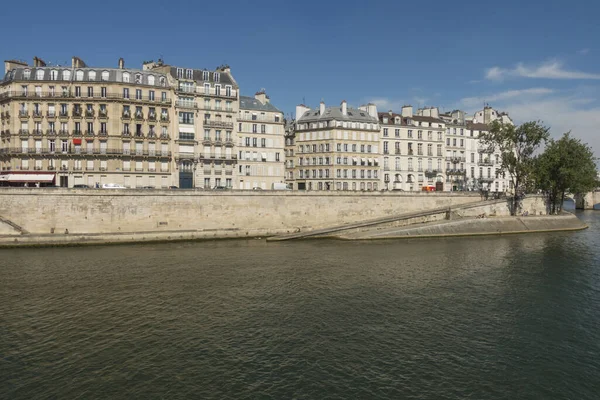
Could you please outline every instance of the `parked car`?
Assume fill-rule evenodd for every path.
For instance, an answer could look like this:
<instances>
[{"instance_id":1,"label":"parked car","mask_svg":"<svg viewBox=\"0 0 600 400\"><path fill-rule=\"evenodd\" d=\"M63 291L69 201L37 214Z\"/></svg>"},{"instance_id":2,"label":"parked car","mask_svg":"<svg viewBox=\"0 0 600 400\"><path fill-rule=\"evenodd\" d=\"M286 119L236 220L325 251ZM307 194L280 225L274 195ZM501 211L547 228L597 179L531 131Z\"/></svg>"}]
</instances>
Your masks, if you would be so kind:
<instances>
[{"instance_id":1,"label":"parked car","mask_svg":"<svg viewBox=\"0 0 600 400\"><path fill-rule=\"evenodd\" d=\"M120 184L112 183L107 183L102 185L102 189L126 189L126 187Z\"/></svg>"},{"instance_id":2,"label":"parked car","mask_svg":"<svg viewBox=\"0 0 600 400\"><path fill-rule=\"evenodd\" d=\"M168 189L179 189L179 187L177 186L169 186Z\"/></svg>"},{"instance_id":3,"label":"parked car","mask_svg":"<svg viewBox=\"0 0 600 400\"><path fill-rule=\"evenodd\" d=\"M143 186L142 189L155 189L155 187L153 186Z\"/></svg>"},{"instance_id":4,"label":"parked car","mask_svg":"<svg viewBox=\"0 0 600 400\"><path fill-rule=\"evenodd\" d=\"M83 184L77 184L73 185L73 188L75 189L79 189L92 188L89 185Z\"/></svg>"},{"instance_id":5,"label":"parked car","mask_svg":"<svg viewBox=\"0 0 600 400\"><path fill-rule=\"evenodd\" d=\"M212 189L215 190L226 190L229 189L225 186L216 186Z\"/></svg>"},{"instance_id":6,"label":"parked car","mask_svg":"<svg viewBox=\"0 0 600 400\"><path fill-rule=\"evenodd\" d=\"M252 190L264 190L260 187L253 187Z\"/></svg>"}]
</instances>

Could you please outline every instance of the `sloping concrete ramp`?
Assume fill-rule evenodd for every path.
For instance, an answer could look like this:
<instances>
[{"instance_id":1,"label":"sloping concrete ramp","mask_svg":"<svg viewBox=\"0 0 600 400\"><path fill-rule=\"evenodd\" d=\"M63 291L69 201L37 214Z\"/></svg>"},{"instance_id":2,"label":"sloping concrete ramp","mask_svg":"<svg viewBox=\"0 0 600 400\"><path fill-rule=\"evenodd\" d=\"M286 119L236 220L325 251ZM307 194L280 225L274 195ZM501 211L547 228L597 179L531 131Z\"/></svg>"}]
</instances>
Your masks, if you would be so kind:
<instances>
[{"instance_id":1,"label":"sloping concrete ramp","mask_svg":"<svg viewBox=\"0 0 600 400\"><path fill-rule=\"evenodd\" d=\"M25 230L25 229L9 220L4 218L0 216L0 235L20 235L29 233Z\"/></svg>"},{"instance_id":2,"label":"sloping concrete ramp","mask_svg":"<svg viewBox=\"0 0 600 400\"><path fill-rule=\"evenodd\" d=\"M383 218L368 220L356 223L342 225L277 236L267 238L267 241L280 241L320 237L340 237L344 234L358 233L367 229L376 227L380 229L387 226L392 227L404 226L419 223L444 220L448 218L455 212L463 210L485 206L494 206L499 204L506 203L506 200L487 200L473 202L451 207L447 207L417 212L398 214Z\"/></svg>"},{"instance_id":3,"label":"sloping concrete ramp","mask_svg":"<svg viewBox=\"0 0 600 400\"><path fill-rule=\"evenodd\" d=\"M541 232L568 231L587 229L586 225L573 214L566 214L557 216L495 217L478 219L472 218L437 222L401 227L381 229L370 229L360 232L338 235L336 238L350 240L368 240L414 238L495 235Z\"/></svg>"}]
</instances>

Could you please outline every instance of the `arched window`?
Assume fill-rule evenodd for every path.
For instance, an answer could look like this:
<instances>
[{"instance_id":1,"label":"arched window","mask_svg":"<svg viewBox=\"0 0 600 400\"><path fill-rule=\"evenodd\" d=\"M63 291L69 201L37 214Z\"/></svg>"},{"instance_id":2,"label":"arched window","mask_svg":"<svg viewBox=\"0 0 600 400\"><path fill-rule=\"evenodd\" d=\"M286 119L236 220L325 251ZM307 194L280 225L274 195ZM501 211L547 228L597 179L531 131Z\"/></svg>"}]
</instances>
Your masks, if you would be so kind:
<instances>
[{"instance_id":1,"label":"arched window","mask_svg":"<svg viewBox=\"0 0 600 400\"><path fill-rule=\"evenodd\" d=\"M148 78L148 84L151 85L155 85L155 77L153 75L149 75Z\"/></svg>"},{"instance_id":2,"label":"arched window","mask_svg":"<svg viewBox=\"0 0 600 400\"><path fill-rule=\"evenodd\" d=\"M166 87L166 82L165 77L161 77L160 80L160 85L164 87L165 85Z\"/></svg>"},{"instance_id":3,"label":"arched window","mask_svg":"<svg viewBox=\"0 0 600 400\"><path fill-rule=\"evenodd\" d=\"M135 83L138 84L142 84L142 75L140 74L136 74L135 77Z\"/></svg>"},{"instance_id":4,"label":"arched window","mask_svg":"<svg viewBox=\"0 0 600 400\"><path fill-rule=\"evenodd\" d=\"M84 76L84 72L81 70L77 70L76 73L75 77L77 81L82 81Z\"/></svg>"},{"instance_id":5,"label":"arched window","mask_svg":"<svg viewBox=\"0 0 600 400\"><path fill-rule=\"evenodd\" d=\"M36 79L39 80L43 80L44 78L44 71L43 69L40 69L36 70Z\"/></svg>"},{"instance_id":6,"label":"arched window","mask_svg":"<svg viewBox=\"0 0 600 400\"><path fill-rule=\"evenodd\" d=\"M71 74L69 70L63 70L63 80L70 80L71 76Z\"/></svg>"},{"instance_id":7,"label":"arched window","mask_svg":"<svg viewBox=\"0 0 600 400\"><path fill-rule=\"evenodd\" d=\"M31 71L29 69L25 69L23 73L24 80L25 79L29 79L30 77Z\"/></svg>"},{"instance_id":8,"label":"arched window","mask_svg":"<svg viewBox=\"0 0 600 400\"><path fill-rule=\"evenodd\" d=\"M107 71L103 71L101 75L101 80L104 81L108 81L109 79L109 72Z\"/></svg>"},{"instance_id":9,"label":"arched window","mask_svg":"<svg viewBox=\"0 0 600 400\"><path fill-rule=\"evenodd\" d=\"M88 78L91 82L92 81L96 80L96 72L94 71L89 71L88 74Z\"/></svg>"},{"instance_id":10,"label":"arched window","mask_svg":"<svg viewBox=\"0 0 600 400\"><path fill-rule=\"evenodd\" d=\"M128 83L130 82L130 77L129 73L125 72L124 72L122 76L122 81Z\"/></svg>"},{"instance_id":11,"label":"arched window","mask_svg":"<svg viewBox=\"0 0 600 400\"><path fill-rule=\"evenodd\" d=\"M58 71L56 70L51 70L50 75L50 80L57 80L58 78Z\"/></svg>"}]
</instances>

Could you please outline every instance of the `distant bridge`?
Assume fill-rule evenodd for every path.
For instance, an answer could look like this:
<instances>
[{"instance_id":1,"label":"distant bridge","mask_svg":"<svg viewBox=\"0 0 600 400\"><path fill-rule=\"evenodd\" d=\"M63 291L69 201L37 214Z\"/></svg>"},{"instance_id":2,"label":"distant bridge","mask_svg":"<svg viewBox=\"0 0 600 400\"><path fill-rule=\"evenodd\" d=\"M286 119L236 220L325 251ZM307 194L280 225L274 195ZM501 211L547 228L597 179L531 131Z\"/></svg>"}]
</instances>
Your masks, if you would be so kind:
<instances>
[{"instance_id":1,"label":"distant bridge","mask_svg":"<svg viewBox=\"0 0 600 400\"><path fill-rule=\"evenodd\" d=\"M592 210L593 209L600 209L600 188L595 190L584 195L578 195L574 196L574 198L576 209Z\"/></svg>"}]
</instances>

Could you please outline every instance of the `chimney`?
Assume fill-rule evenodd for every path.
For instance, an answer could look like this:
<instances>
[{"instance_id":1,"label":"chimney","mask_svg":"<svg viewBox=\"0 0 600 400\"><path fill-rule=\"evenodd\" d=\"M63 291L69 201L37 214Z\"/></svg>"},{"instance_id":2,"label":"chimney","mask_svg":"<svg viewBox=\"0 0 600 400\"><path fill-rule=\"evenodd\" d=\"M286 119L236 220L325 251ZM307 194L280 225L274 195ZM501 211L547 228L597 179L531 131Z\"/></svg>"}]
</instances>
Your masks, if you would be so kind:
<instances>
[{"instance_id":1,"label":"chimney","mask_svg":"<svg viewBox=\"0 0 600 400\"><path fill-rule=\"evenodd\" d=\"M6 60L5 63L5 74L9 72L11 70L15 68L22 67L27 67L28 65L26 62L17 60Z\"/></svg>"},{"instance_id":2,"label":"chimney","mask_svg":"<svg viewBox=\"0 0 600 400\"><path fill-rule=\"evenodd\" d=\"M119 58L118 64L118 68L120 69L124 69L124 60L123 58Z\"/></svg>"},{"instance_id":3,"label":"chimney","mask_svg":"<svg viewBox=\"0 0 600 400\"><path fill-rule=\"evenodd\" d=\"M270 100L266 93L264 89L261 90L255 93L255 99L259 101L263 104L266 104L270 102Z\"/></svg>"},{"instance_id":4,"label":"chimney","mask_svg":"<svg viewBox=\"0 0 600 400\"><path fill-rule=\"evenodd\" d=\"M420 109L418 114L422 116L429 117L431 117L431 110L428 108L422 108L424 109Z\"/></svg>"},{"instance_id":5,"label":"chimney","mask_svg":"<svg viewBox=\"0 0 600 400\"><path fill-rule=\"evenodd\" d=\"M342 115L346 116L347 114L347 103L344 99L341 103L341 109Z\"/></svg>"},{"instance_id":6,"label":"chimney","mask_svg":"<svg viewBox=\"0 0 600 400\"><path fill-rule=\"evenodd\" d=\"M33 66L36 67L45 67L46 65L46 63L41 59L36 56L33 59Z\"/></svg>"},{"instance_id":7,"label":"chimney","mask_svg":"<svg viewBox=\"0 0 600 400\"><path fill-rule=\"evenodd\" d=\"M412 106L408 105L406 105L402 107L401 112L402 117L412 117L413 115L413 111Z\"/></svg>"},{"instance_id":8,"label":"chimney","mask_svg":"<svg viewBox=\"0 0 600 400\"><path fill-rule=\"evenodd\" d=\"M439 109L436 107L431 107L430 112L430 116L435 118L439 118Z\"/></svg>"},{"instance_id":9,"label":"chimney","mask_svg":"<svg viewBox=\"0 0 600 400\"><path fill-rule=\"evenodd\" d=\"M323 115L325 112L325 105L324 101L321 101L320 104L320 115Z\"/></svg>"},{"instance_id":10,"label":"chimney","mask_svg":"<svg viewBox=\"0 0 600 400\"><path fill-rule=\"evenodd\" d=\"M72 59L72 68L85 68L86 66L85 62L80 58L79 57L73 56Z\"/></svg>"},{"instance_id":11,"label":"chimney","mask_svg":"<svg viewBox=\"0 0 600 400\"><path fill-rule=\"evenodd\" d=\"M376 105L372 103L368 103L367 106L367 111L370 116L377 119L378 117L377 109Z\"/></svg>"},{"instance_id":12,"label":"chimney","mask_svg":"<svg viewBox=\"0 0 600 400\"><path fill-rule=\"evenodd\" d=\"M296 106L296 113L295 118L297 122L306 112L310 110L311 109L307 107L303 104Z\"/></svg>"}]
</instances>

